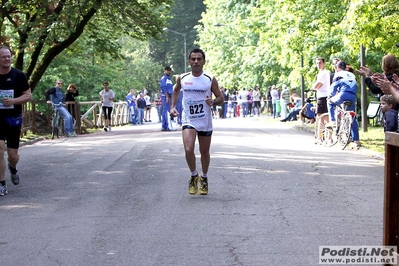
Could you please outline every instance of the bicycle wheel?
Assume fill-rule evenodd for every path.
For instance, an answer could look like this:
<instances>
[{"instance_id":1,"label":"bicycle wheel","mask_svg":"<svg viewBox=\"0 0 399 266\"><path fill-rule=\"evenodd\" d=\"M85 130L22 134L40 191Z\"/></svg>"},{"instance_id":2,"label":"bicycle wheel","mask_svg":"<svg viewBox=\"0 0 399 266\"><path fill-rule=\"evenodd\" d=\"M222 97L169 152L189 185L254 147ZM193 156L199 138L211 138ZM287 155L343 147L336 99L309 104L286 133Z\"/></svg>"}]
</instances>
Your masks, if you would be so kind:
<instances>
[{"instance_id":1,"label":"bicycle wheel","mask_svg":"<svg viewBox=\"0 0 399 266\"><path fill-rule=\"evenodd\" d=\"M341 123L339 128L338 137L338 143L344 147L341 149L345 149L345 148L351 140L351 131L352 121L352 117L349 113L345 113L343 117L342 118Z\"/></svg>"},{"instance_id":2,"label":"bicycle wheel","mask_svg":"<svg viewBox=\"0 0 399 266\"><path fill-rule=\"evenodd\" d=\"M51 126L52 124L52 128L51 139L55 139L54 138L55 135L58 139L59 138L60 122L60 116L56 110L53 114L52 121Z\"/></svg>"},{"instance_id":3,"label":"bicycle wheel","mask_svg":"<svg viewBox=\"0 0 399 266\"><path fill-rule=\"evenodd\" d=\"M320 115L317 119L315 130L315 139L318 143L319 144L323 144L323 143L325 139L324 133L325 135L325 128L326 122L327 124L329 120L328 113L323 113L325 114Z\"/></svg>"},{"instance_id":4,"label":"bicycle wheel","mask_svg":"<svg viewBox=\"0 0 399 266\"><path fill-rule=\"evenodd\" d=\"M56 130L56 116L55 111L53 111L51 123L51 139L54 139L54 135L56 134L55 128Z\"/></svg>"},{"instance_id":5,"label":"bicycle wheel","mask_svg":"<svg viewBox=\"0 0 399 266\"><path fill-rule=\"evenodd\" d=\"M325 126L324 135L324 139L322 144L325 146L329 147L334 146L337 142L338 140L337 131L336 127L329 126Z\"/></svg>"}]
</instances>

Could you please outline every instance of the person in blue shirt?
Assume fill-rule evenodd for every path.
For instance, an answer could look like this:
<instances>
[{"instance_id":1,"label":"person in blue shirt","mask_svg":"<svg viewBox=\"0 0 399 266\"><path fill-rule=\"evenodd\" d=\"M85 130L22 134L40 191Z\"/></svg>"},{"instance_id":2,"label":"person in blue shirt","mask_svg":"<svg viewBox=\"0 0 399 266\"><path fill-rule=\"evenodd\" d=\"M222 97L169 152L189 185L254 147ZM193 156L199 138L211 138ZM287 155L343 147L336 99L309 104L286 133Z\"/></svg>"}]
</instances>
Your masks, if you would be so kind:
<instances>
[{"instance_id":1,"label":"person in blue shirt","mask_svg":"<svg viewBox=\"0 0 399 266\"><path fill-rule=\"evenodd\" d=\"M310 98L306 98L305 102L306 102L304 106L302 108L300 112L300 120L303 122L301 123L305 123L305 118L306 120L307 118L310 123L314 123L315 121L315 113L314 106L311 102L311 100Z\"/></svg>"},{"instance_id":2,"label":"person in blue shirt","mask_svg":"<svg viewBox=\"0 0 399 266\"><path fill-rule=\"evenodd\" d=\"M126 99L128 106L129 107L132 121L133 126L134 125L136 125L137 114L136 99L135 94L134 96L134 91L132 88L128 94L127 93Z\"/></svg>"},{"instance_id":3,"label":"person in blue shirt","mask_svg":"<svg viewBox=\"0 0 399 266\"><path fill-rule=\"evenodd\" d=\"M47 103L51 103L54 104L63 119L64 123L65 136L68 137L76 137L76 134L73 133L73 118L71 114L69 113L64 104L65 98L64 100L64 95L61 90L63 83L61 80L57 80L56 83L55 87L49 89L45 91L45 94Z\"/></svg>"},{"instance_id":4,"label":"person in blue shirt","mask_svg":"<svg viewBox=\"0 0 399 266\"><path fill-rule=\"evenodd\" d=\"M331 122L335 123L336 119L335 117L334 110L335 106L342 104L345 101L350 101L351 105L347 107L347 111L356 111L357 93L358 88L357 84L356 77L353 73L346 70L347 66L345 62L341 61L336 64L336 72L334 76L333 82L330 87L330 90L328 102L328 107L329 117ZM357 149L359 145L359 138L358 123L356 117L352 124L351 131L352 139Z\"/></svg>"},{"instance_id":5,"label":"person in blue shirt","mask_svg":"<svg viewBox=\"0 0 399 266\"><path fill-rule=\"evenodd\" d=\"M162 113L162 126L161 131L170 131L174 129L169 125L170 117L170 110L171 98L173 91L173 84L170 77L172 71L170 67L168 66L164 68L164 74L160 81L160 88L162 96L162 104L163 108Z\"/></svg>"}]
</instances>

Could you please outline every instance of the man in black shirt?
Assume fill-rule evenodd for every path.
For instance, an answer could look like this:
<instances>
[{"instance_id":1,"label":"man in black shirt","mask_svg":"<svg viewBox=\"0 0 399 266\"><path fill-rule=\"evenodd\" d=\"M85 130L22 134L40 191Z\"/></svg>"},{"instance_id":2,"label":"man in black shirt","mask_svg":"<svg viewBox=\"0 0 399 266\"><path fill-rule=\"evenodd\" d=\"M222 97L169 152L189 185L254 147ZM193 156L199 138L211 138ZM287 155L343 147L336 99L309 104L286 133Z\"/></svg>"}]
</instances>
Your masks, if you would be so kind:
<instances>
[{"instance_id":1,"label":"man in black shirt","mask_svg":"<svg viewBox=\"0 0 399 266\"><path fill-rule=\"evenodd\" d=\"M0 46L0 196L5 196L8 192L5 180L5 171L6 166L4 154L5 150L5 142L7 141L8 164L7 166L11 174L11 180L14 185L19 185L20 177L16 167L19 160L19 156L18 152L22 122L22 104L23 104L31 100L31 90L26 77L22 71L11 67L11 50L5 46Z\"/></svg>"}]
</instances>

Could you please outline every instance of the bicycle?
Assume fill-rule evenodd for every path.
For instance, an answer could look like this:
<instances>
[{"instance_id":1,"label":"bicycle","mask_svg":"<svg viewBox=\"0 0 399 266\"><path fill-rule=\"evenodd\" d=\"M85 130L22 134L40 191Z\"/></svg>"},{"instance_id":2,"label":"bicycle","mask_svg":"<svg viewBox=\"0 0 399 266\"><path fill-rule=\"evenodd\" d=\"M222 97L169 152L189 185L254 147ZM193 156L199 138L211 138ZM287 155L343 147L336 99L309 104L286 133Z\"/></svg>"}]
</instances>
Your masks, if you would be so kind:
<instances>
[{"instance_id":1,"label":"bicycle","mask_svg":"<svg viewBox=\"0 0 399 266\"><path fill-rule=\"evenodd\" d=\"M58 139L59 137L59 133L61 129L61 116L59 112L57 107L58 107L64 103L61 102L57 104L51 103L53 110L51 124L52 131L51 134L51 139L54 139L55 134Z\"/></svg>"},{"instance_id":2,"label":"bicycle","mask_svg":"<svg viewBox=\"0 0 399 266\"><path fill-rule=\"evenodd\" d=\"M325 127L324 132L324 138L323 145L328 146L328 147L333 146L337 143L344 147L341 149L344 150L351 141L352 136L351 135L352 124L357 114L353 111L346 111L347 107L351 106L353 104L349 101L344 101L341 105L337 105L335 109L336 124L334 125L329 124Z\"/></svg>"}]
</instances>

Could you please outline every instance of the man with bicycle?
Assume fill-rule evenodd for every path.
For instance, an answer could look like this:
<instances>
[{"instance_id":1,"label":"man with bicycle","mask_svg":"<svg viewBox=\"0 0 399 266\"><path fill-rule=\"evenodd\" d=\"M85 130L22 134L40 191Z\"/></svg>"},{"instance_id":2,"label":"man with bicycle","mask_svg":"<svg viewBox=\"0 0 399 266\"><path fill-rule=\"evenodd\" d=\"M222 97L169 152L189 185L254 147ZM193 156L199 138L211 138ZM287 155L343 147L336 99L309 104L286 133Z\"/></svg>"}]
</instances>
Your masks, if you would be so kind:
<instances>
[{"instance_id":1,"label":"man with bicycle","mask_svg":"<svg viewBox=\"0 0 399 266\"><path fill-rule=\"evenodd\" d=\"M69 113L64 104L64 95L61 90L63 83L61 80L57 80L56 83L55 87L49 89L45 91L45 94L47 103L52 103L53 107L57 109L63 119L64 123L65 135L67 137L76 137L76 134L73 133L73 118L71 114Z\"/></svg>"},{"instance_id":2,"label":"man with bicycle","mask_svg":"<svg viewBox=\"0 0 399 266\"><path fill-rule=\"evenodd\" d=\"M335 125L336 121L334 110L336 106L341 104L345 101L350 101L351 105L347 107L346 111L352 111L356 112L357 92L358 88L356 80L356 76L352 73L346 70L347 68L346 63L340 60L336 65L336 72L334 76L333 83L331 84L329 97L328 104L328 109L330 121ZM355 117L352 124L351 133L352 139L357 149L359 142L359 138L358 123L356 117Z\"/></svg>"}]
</instances>

